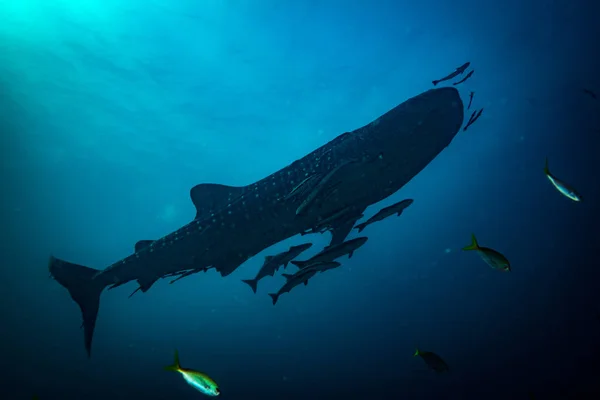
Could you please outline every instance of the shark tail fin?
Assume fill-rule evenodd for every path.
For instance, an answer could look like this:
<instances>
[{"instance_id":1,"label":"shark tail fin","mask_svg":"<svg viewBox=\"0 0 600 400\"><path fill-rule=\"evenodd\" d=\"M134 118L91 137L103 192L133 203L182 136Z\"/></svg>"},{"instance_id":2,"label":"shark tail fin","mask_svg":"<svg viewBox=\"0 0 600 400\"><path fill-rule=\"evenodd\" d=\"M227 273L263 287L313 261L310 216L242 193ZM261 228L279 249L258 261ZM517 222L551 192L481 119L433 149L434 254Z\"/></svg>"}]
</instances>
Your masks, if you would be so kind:
<instances>
[{"instance_id":1,"label":"shark tail fin","mask_svg":"<svg viewBox=\"0 0 600 400\"><path fill-rule=\"evenodd\" d=\"M179 359L179 355L177 350L175 350L174 355L174 361L172 365L165 366L164 369L164 370L169 371L173 371L178 372L181 368L180 362Z\"/></svg>"},{"instance_id":2,"label":"shark tail fin","mask_svg":"<svg viewBox=\"0 0 600 400\"><path fill-rule=\"evenodd\" d=\"M308 261L291 261L291 265L292 264L299 268L303 268L304 266L308 265Z\"/></svg>"},{"instance_id":3,"label":"shark tail fin","mask_svg":"<svg viewBox=\"0 0 600 400\"><path fill-rule=\"evenodd\" d=\"M463 248L464 251L477 250L479 250L480 247L479 246L476 238L474 234L472 234L472 237L471 244Z\"/></svg>"},{"instance_id":4,"label":"shark tail fin","mask_svg":"<svg viewBox=\"0 0 600 400\"><path fill-rule=\"evenodd\" d=\"M84 339L85 346L88 356L91 357L91 348L96 321L98 312L101 292L108 285L100 279L94 279L95 275L100 271L80 265L67 262L51 256L48 265L51 276L59 283L68 290L72 298L79 306L83 317Z\"/></svg>"},{"instance_id":5,"label":"shark tail fin","mask_svg":"<svg viewBox=\"0 0 600 400\"><path fill-rule=\"evenodd\" d=\"M269 295L272 299L273 306L274 305L277 303L279 295L276 293L269 293Z\"/></svg>"},{"instance_id":6,"label":"shark tail fin","mask_svg":"<svg viewBox=\"0 0 600 400\"><path fill-rule=\"evenodd\" d=\"M247 280L243 280L241 281L249 285L253 292L256 293L257 291L257 285L258 281L254 279L251 279Z\"/></svg>"}]
</instances>

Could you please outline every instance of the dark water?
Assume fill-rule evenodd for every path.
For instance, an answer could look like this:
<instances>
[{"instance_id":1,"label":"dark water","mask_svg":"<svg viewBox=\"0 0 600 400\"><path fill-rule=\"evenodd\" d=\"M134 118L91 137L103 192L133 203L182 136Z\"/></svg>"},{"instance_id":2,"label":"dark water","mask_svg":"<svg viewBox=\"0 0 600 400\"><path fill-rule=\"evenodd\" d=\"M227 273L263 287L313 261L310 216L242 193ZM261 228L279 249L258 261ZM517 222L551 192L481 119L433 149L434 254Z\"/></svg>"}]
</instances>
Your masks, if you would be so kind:
<instances>
[{"instance_id":1,"label":"dark water","mask_svg":"<svg viewBox=\"0 0 600 400\"><path fill-rule=\"evenodd\" d=\"M175 374L163 371L178 347L183 365L205 371L221 385L223 399L526 399L530 390L540 399L570 398L587 393L600 393L600 301L598 261L600 102L583 93L585 87L600 93L598 6L586 1L303 1L49 1L17 0L0 2L0 131L2 204L0 333L1 399L118 399L190 399L203 398ZM464 98L475 90L474 107L486 107L481 119L399 192L368 210L368 217L384 206L409 197L416 201L403 215L368 227L369 243L341 267L282 297L275 308L266 293L276 290L284 280L279 276L261 281L257 295L239 280L252 277L266 256L303 241L296 237L264 251L225 279L210 271L170 285L162 281L146 293L127 299L134 283L103 294L92 359L85 358L78 310L64 289L47 277L48 254L100 269L131 253L136 240L161 237L189 221L195 214L187 192L199 182L247 185L275 171L342 133L363 125L404 100L430 88L433 81L469 60L476 73L460 88ZM490 269L473 253L461 252L473 231L483 245L502 251L512 262L511 274ZM585 201L577 204L560 195L542 175L546 155L552 172L578 189ZM415 346L439 353L450 366L451 373L437 376L413 355ZM327 244L328 235L316 236L314 250Z\"/></svg>"}]
</instances>

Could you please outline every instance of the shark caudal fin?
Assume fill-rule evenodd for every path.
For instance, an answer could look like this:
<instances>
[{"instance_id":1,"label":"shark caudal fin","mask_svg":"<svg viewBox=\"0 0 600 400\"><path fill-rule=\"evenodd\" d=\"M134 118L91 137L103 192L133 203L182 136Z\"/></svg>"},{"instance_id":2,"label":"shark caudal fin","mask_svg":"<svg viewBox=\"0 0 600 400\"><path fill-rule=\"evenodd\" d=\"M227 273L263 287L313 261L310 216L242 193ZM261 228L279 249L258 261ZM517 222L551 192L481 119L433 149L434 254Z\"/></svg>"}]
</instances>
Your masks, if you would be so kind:
<instances>
[{"instance_id":1,"label":"shark caudal fin","mask_svg":"<svg viewBox=\"0 0 600 400\"><path fill-rule=\"evenodd\" d=\"M247 280L243 280L241 281L249 285L253 292L256 293L257 291L257 285L258 281L254 279L251 279Z\"/></svg>"},{"instance_id":2,"label":"shark caudal fin","mask_svg":"<svg viewBox=\"0 0 600 400\"><path fill-rule=\"evenodd\" d=\"M174 361L172 365L165 366L164 369L164 370L169 371L173 371L178 372L181 370L181 366L180 364L178 350L175 350L174 355Z\"/></svg>"},{"instance_id":3,"label":"shark caudal fin","mask_svg":"<svg viewBox=\"0 0 600 400\"><path fill-rule=\"evenodd\" d=\"M103 290L107 285L100 281L93 278L99 271L91 268L67 262L51 256L48 265L51 276L59 283L68 290L72 298L79 306L83 317L84 341L86 350L89 358L91 355L91 345L99 307L100 295Z\"/></svg>"}]
</instances>

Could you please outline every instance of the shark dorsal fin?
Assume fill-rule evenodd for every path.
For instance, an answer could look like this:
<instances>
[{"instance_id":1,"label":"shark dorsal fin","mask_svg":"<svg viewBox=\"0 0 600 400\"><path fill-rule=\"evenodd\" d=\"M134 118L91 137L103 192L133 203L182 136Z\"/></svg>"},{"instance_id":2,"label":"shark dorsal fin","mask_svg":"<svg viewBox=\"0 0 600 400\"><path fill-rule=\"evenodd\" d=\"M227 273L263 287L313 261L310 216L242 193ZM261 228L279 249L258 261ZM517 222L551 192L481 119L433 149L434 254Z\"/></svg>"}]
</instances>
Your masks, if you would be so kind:
<instances>
[{"instance_id":1,"label":"shark dorsal fin","mask_svg":"<svg viewBox=\"0 0 600 400\"><path fill-rule=\"evenodd\" d=\"M236 187L217 184L207 184L205 183L194 186L190 191L190 197L196 209L196 214L195 219L204 218L211 212L225 206L241 195L244 187Z\"/></svg>"},{"instance_id":2,"label":"shark dorsal fin","mask_svg":"<svg viewBox=\"0 0 600 400\"><path fill-rule=\"evenodd\" d=\"M151 240L139 240L135 245L134 249L136 253L147 247L153 242L155 241Z\"/></svg>"}]
</instances>

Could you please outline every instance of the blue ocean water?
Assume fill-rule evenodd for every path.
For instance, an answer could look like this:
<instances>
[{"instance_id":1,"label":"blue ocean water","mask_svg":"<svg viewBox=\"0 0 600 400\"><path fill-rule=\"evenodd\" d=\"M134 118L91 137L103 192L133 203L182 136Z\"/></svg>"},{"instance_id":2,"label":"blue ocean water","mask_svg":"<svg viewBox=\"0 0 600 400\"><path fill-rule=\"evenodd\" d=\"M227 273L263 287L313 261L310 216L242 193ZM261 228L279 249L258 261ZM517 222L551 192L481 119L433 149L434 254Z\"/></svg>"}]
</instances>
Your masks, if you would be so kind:
<instances>
[{"instance_id":1,"label":"blue ocean water","mask_svg":"<svg viewBox=\"0 0 600 400\"><path fill-rule=\"evenodd\" d=\"M0 301L1 398L12 399L188 399L203 398L176 374L163 371L178 348L183 366L205 371L220 384L223 399L525 399L531 391L539 398L568 398L600 391L600 305L598 253L600 102L582 90L600 91L598 4L582 1L414 1L134 0L7 0L0 2L0 143L2 172ZM329 243L329 234L292 238L263 251L225 278L210 270L170 285L164 280L129 299L134 283L103 293L91 360L84 351L79 311L65 289L48 277L48 255L100 269L130 254L136 241L162 237L190 221L196 212L189 198L190 187L205 182L246 186L274 172L345 132L361 127L403 101L431 88L431 80L443 77L468 60L476 73L459 88L464 100L475 90L474 106L486 108L480 120L467 131L459 133L450 146L399 192L367 210L367 216L406 197L416 201L400 218L392 217L367 228L369 243L341 266L284 295L275 307L266 293L276 291L285 280L280 275L262 280L256 295L239 280L253 277L265 257L311 239L311 255ZM511 274L492 270L474 254L461 251L474 231L482 245L502 251L512 262ZM548 157L552 173L576 187L585 200L576 204L558 193L543 175L544 158ZM438 376L413 354L416 347L440 354L452 370Z\"/></svg>"}]
</instances>

